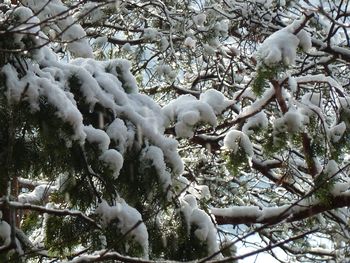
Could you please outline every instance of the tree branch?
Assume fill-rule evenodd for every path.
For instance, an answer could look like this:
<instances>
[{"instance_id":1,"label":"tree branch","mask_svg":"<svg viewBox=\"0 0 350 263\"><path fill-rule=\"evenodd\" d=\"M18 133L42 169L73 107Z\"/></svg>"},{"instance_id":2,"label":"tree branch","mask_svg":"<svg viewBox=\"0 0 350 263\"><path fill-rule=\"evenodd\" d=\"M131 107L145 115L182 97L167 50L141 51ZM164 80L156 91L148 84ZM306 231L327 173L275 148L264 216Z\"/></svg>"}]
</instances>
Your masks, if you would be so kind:
<instances>
[{"instance_id":1,"label":"tree branch","mask_svg":"<svg viewBox=\"0 0 350 263\"><path fill-rule=\"evenodd\" d=\"M294 205L287 205L279 207L269 207L261 208L257 206L246 206L244 207L236 206L229 208L212 208L211 212L214 216L218 225L231 224L235 225L238 224L275 224L280 223L285 220L289 222L299 221L316 215L328 211L338 208L346 207L350 207L350 192L346 191L338 195L331 196L326 204L316 200L308 202L307 200Z\"/></svg>"},{"instance_id":2,"label":"tree branch","mask_svg":"<svg viewBox=\"0 0 350 263\"><path fill-rule=\"evenodd\" d=\"M92 219L81 212L79 211L74 211L66 209L62 210L58 209L48 208L36 205L29 204L27 203L23 204L19 202L11 201L9 202L8 203L9 207L11 207L24 210L31 210L40 212L50 214L61 216L68 216L66 215L74 216L78 217L88 222L101 230L101 226L98 224ZM4 201L0 201L0 207L4 205L5 205Z\"/></svg>"}]
</instances>

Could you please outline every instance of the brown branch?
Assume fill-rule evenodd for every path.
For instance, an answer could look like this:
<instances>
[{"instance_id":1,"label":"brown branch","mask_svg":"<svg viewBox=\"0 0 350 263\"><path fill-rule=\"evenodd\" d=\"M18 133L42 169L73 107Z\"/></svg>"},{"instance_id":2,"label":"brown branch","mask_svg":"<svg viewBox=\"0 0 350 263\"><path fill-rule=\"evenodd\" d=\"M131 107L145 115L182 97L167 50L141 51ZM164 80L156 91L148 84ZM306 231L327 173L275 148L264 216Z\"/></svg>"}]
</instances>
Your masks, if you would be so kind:
<instances>
[{"instance_id":1,"label":"brown branch","mask_svg":"<svg viewBox=\"0 0 350 263\"><path fill-rule=\"evenodd\" d=\"M288 107L282 94L282 88L278 81L273 79L269 80L274 88L275 92L275 97L282 112L284 114L288 111Z\"/></svg>"},{"instance_id":2,"label":"brown branch","mask_svg":"<svg viewBox=\"0 0 350 263\"><path fill-rule=\"evenodd\" d=\"M344 193L339 195L330 197L328 203L324 203L316 201L308 205L297 204L283 207L269 208L269 207L261 209L257 206L245 207L239 207L219 209L211 209L218 225L230 224L234 225L239 224L275 224L283 222L281 221L291 222L298 221L315 216L315 215L332 210L337 208L348 207L350 206L350 197L349 193ZM272 213L277 210L281 210L281 213Z\"/></svg>"},{"instance_id":3,"label":"brown branch","mask_svg":"<svg viewBox=\"0 0 350 263\"><path fill-rule=\"evenodd\" d=\"M350 63L350 49L337 46L330 46L326 45L323 41L316 39L312 39L312 45L319 49L319 50L327 53L332 55L336 58Z\"/></svg>"},{"instance_id":4,"label":"brown branch","mask_svg":"<svg viewBox=\"0 0 350 263\"><path fill-rule=\"evenodd\" d=\"M22 203L13 201L9 201L11 202L8 202L8 206L14 208L24 210L31 210L49 214L57 215L58 216L65 216L69 215L70 216L74 216L78 217L100 229L101 229L101 226L100 226L92 219L81 212L79 211L74 211L66 209L62 210L58 209L48 208L42 206L34 205L27 203ZM0 207L4 206L5 205L4 201L0 201Z\"/></svg>"}]
</instances>

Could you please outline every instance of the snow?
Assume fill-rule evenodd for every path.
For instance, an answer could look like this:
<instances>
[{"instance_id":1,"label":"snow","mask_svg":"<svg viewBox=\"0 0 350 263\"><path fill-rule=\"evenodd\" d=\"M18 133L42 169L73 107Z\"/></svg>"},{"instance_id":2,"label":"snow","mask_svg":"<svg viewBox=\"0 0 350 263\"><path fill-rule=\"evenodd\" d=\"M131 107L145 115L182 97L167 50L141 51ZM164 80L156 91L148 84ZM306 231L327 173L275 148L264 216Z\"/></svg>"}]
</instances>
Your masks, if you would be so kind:
<instances>
[{"instance_id":1,"label":"snow","mask_svg":"<svg viewBox=\"0 0 350 263\"><path fill-rule=\"evenodd\" d=\"M55 81L52 76L47 77L47 72L43 72L36 66L29 64L28 72L29 73L19 80L17 71L11 64L7 64L0 70L7 76L6 81L8 89L6 94L9 101L13 101L18 102L22 98L23 94L27 95L25 99L29 103L32 112L39 111L39 96L45 97L49 103L53 105L57 110L56 115L63 120L71 124L74 129L75 134L72 139L81 141L85 139L85 134L82 125L82 116L80 112L76 107L76 106L71 100L67 93L62 90L61 84Z\"/></svg>"},{"instance_id":2,"label":"snow","mask_svg":"<svg viewBox=\"0 0 350 263\"><path fill-rule=\"evenodd\" d=\"M127 233L133 237L136 242L140 244L143 249L144 258L148 258L149 254L148 232L146 227L142 220L141 214L134 208L130 206L121 198L114 206L110 206L107 201L103 200L96 209L95 212L97 214L101 217L101 223L103 227L107 227L110 222L115 219L119 219L117 225L123 235Z\"/></svg>"},{"instance_id":3,"label":"snow","mask_svg":"<svg viewBox=\"0 0 350 263\"><path fill-rule=\"evenodd\" d=\"M253 127L254 128L267 128L268 124L268 120L266 115L264 111L260 111L260 112L253 116L249 118L248 118L247 122L243 125L242 130L243 133L247 135L253 135L254 133Z\"/></svg>"},{"instance_id":4,"label":"snow","mask_svg":"<svg viewBox=\"0 0 350 263\"><path fill-rule=\"evenodd\" d=\"M258 218L263 216L263 213L259 207L255 206L234 206L236 207L222 208L212 208L210 209L211 213L212 213L217 216L228 217L251 217Z\"/></svg>"},{"instance_id":5,"label":"snow","mask_svg":"<svg viewBox=\"0 0 350 263\"><path fill-rule=\"evenodd\" d=\"M329 130L331 140L335 143L339 141L342 137L343 136L345 131L346 131L346 124L343 122L340 123L330 128L330 132Z\"/></svg>"},{"instance_id":6,"label":"snow","mask_svg":"<svg viewBox=\"0 0 350 263\"><path fill-rule=\"evenodd\" d=\"M288 85L290 89L292 92L296 92L298 87L298 84L295 78L290 76L288 78Z\"/></svg>"},{"instance_id":7,"label":"snow","mask_svg":"<svg viewBox=\"0 0 350 263\"><path fill-rule=\"evenodd\" d=\"M195 24L199 27L204 27L204 23L205 23L207 18L205 13L201 13L199 14L192 17L192 18Z\"/></svg>"},{"instance_id":8,"label":"snow","mask_svg":"<svg viewBox=\"0 0 350 263\"><path fill-rule=\"evenodd\" d=\"M35 187L34 190L28 193L22 193L18 195L18 201L22 203L26 203L35 204L44 202L49 196L52 192L56 191L57 189L55 186L46 184L42 184Z\"/></svg>"},{"instance_id":9,"label":"snow","mask_svg":"<svg viewBox=\"0 0 350 263\"><path fill-rule=\"evenodd\" d=\"M294 21L291 25L277 31L268 37L263 43L260 47L258 51L258 55L263 62L268 66L273 66L282 61L285 65L290 65L295 63L297 49L299 45L306 51L311 48L311 38L308 32L302 30L295 36L294 32L300 25L303 19Z\"/></svg>"},{"instance_id":10,"label":"snow","mask_svg":"<svg viewBox=\"0 0 350 263\"><path fill-rule=\"evenodd\" d=\"M230 100L229 100L220 92L214 89L210 89L201 94L199 100L205 102L211 106L214 111L215 114L217 115L222 113L226 108L234 103L234 101Z\"/></svg>"},{"instance_id":11,"label":"snow","mask_svg":"<svg viewBox=\"0 0 350 263\"><path fill-rule=\"evenodd\" d=\"M114 149L108 149L102 153L99 158L102 161L107 164L107 166L113 170L113 176L116 180L117 179L120 171L123 166L123 157L119 152Z\"/></svg>"},{"instance_id":12,"label":"snow","mask_svg":"<svg viewBox=\"0 0 350 263\"><path fill-rule=\"evenodd\" d=\"M259 55L264 63L269 66L275 65L282 61L286 65L294 64L296 56L296 51L300 41L297 36L285 29L282 29L269 36L263 43L259 49Z\"/></svg>"},{"instance_id":13,"label":"snow","mask_svg":"<svg viewBox=\"0 0 350 263\"><path fill-rule=\"evenodd\" d=\"M170 186L171 186L172 182L171 175L167 170L165 162L163 153L161 149L155 146L150 146L144 149L144 160L150 160L155 168L159 177L160 184L162 185L163 189L164 192L168 192L168 194L172 193L168 191ZM170 196L167 197L170 198Z\"/></svg>"},{"instance_id":14,"label":"snow","mask_svg":"<svg viewBox=\"0 0 350 263\"><path fill-rule=\"evenodd\" d=\"M1 239L3 242L3 247L10 245L11 241L11 227L6 221L2 220L0 222L0 235Z\"/></svg>"},{"instance_id":15,"label":"snow","mask_svg":"<svg viewBox=\"0 0 350 263\"><path fill-rule=\"evenodd\" d=\"M97 144L101 152L103 152L107 151L108 148L110 143L110 139L106 132L100 129L97 129L95 128L91 125L84 127L84 131L86 134L86 139L89 143L96 144Z\"/></svg>"},{"instance_id":16,"label":"snow","mask_svg":"<svg viewBox=\"0 0 350 263\"><path fill-rule=\"evenodd\" d=\"M292 132L296 132L302 129L303 125L304 116L298 110L293 107L290 107L288 111L284 114L283 119L287 129L287 131Z\"/></svg>"},{"instance_id":17,"label":"snow","mask_svg":"<svg viewBox=\"0 0 350 263\"><path fill-rule=\"evenodd\" d=\"M40 21L46 21L51 18L56 22L51 24L53 28L61 37L61 41L65 42L68 49L74 56L79 57L93 57L93 52L91 47L86 38L86 34L84 30L73 18L69 13L68 8L59 0L50 0L40 1L28 0L24 0L20 2L25 6L30 7L37 15Z\"/></svg>"},{"instance_id":18,"label":"snow","mask_svg":"<svg viewBox=\"0 0 350 263\"><path fill-rule=\"evenodd\" d=\"M169 126L171 122L175 122L175 132L178 137L190 138L194 135L193 130L194 126L199 122L205 122L215 127L217 124L217 122L214 110L209 104L201 100L197 100L194 96L190 95L180 95L177 99L173 100L162 108L162 112L166 117L164 126ZM207 100L209 99L204 97L203 100ZM212 101L209 102L212 103Z\"/></svg>"},{"instance_id":19,"label":"snow","mask_svg":"<svg viewBox=\"0 0 350 263\"><path fill-rule=\"evenodd\" d=\"M110 138L112 140L117 144L117 148L121 154L124 154L128 147L129 135L128 129L127 128L123 120L116 118L107 128L106 132L107 134Z\"/></svg>"},{"instance_id":20,"label":"snow","mask_svg":"<svg viewBox=\"0 0 350 263\"><path fill-rule=\"evenodd\" d=\"M191 37L186 37L186 39L184 41L184 45L187 47L191 49L194 49L196 46L196 40Z\"/></svg>"},{"instance_id":21,"label":"snow","mask_svg":"<svg viewBox=\"0 0 350 263\"><path fill-rule=\"evenodd\" d=\"M157 38L159 35L157 29L153 28L148 28L144 29L144 38L150 41L158 40L157 39Z\"/></svg>"},{"instance_id":22,"label":"snow","mask_svg":"<svg viewBox=\"0 0 350 263\"><path fill-rule=\"evenodd\" d=\"M251 142L248 136L244 133L240 131L236 130L230 130L226 135L224 139L224 148L230 150L232 150L235 154L242 149L243 149L246 154L251 158L254 154L253 147Z\"/></svg>"},{"instance_id":23,"label":"snow","mask_svg":"<svg viewBox=\"0 0 350 263\"><path fill-rule=\"evenodd\" d=\"M326 174L328 178L332 178L334 179L339 178L339 166L335 160L329 160L324 169L324 173Z\"/></svg>"},{"instance_id":24,"label":"snow","mask_svg":"<svg viewBox=\"0 0 350 263\"><path fill-rule=\"evenodd\" d=\"M11 226L4 220L0 220L0 238L3 242L4 243L0 246L0 250L11 244ZM20 254L18 255L23 255L24 253L24 252L18 239L16 237L15 241L16 245L16 251Z\"/></svg>"},{"instance_id":25,"label":"snow","mask_svg":"<svg viewBox=\"0 0 350 263\"><path fill-rule=\"evenodd\" d=\"M301 30L297 35L297 36L300 41L299 45L300 45L302 49L306 52L310 50L312 46L312 41L310 35L307 31L303 30Z\"/></svg>"},{"instance_id":26,"label":"snow","mask_svg":"<svg viewBox=\"0 0 350 263\"><path fill-rule=\"evenodd\" d=\"M12 14L10 15L17 17L19 20L19 26L14 27L10 27L10 31L21 32L15 35L15 39L17 35L18 39L14 42L19 42L23 39L22 38L26 36L26 34L30 34L34 35L38 33L40 30L40 25L39 27L40 20L33 14L32 10L28 8L23 6L19 6L18 8L14 9Z\"/></svg>"},{"instance_id":27,"label":"snow","mask_svg":"<svg viewBox=\"0 0 350 263\"><path fill-rule=\"evenodd\" d=\"M195 236L201 241L206 242L209 255L219 251L219 246L217 240L217 231L209 215L202 210L198 208L197 202L195 197L191 194L187 194L180 198L180 209L183 214L187 224L188 234L191 230L191 228L194 224L197 228L194 232ZM223 257L220 253L217 258Z\"/></svg>"}]
</instances>

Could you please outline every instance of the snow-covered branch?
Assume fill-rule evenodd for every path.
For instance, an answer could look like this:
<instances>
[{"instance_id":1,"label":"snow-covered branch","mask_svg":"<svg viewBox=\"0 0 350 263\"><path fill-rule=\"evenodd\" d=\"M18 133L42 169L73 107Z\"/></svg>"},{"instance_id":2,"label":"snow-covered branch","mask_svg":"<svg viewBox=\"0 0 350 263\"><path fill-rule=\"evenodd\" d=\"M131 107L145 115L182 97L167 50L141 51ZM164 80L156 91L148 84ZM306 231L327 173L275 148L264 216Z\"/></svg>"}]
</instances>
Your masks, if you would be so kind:
<instances>
[{"instance_id":1,"label":"snow-covered branch","mask_svg":"<svg viewBox=\"0 0 350 263\"><path fill-rule=\"evenodd\" d=\"M230 224L236 225L237 224L277 224L284 221L288 222L292 222L301 220L312 217L318 214L339 208L348 207L350 206L350 192L346 191L330 197L326 203L310 197L296 204L289 205L285 205L278 207L263 207L263 208L256 206L236 206L228 208L212 208L211 211L219 225ZM338 185L338 187L343 187L346 185Z\"/></svg>"},{"instance_id":2,"label":"snow-covered branch","mask_svg":"<svg viewBox=\"0 0 350 263\"><path fill-rule=\"evenodd\" d=\"M101 228L102 227L91 218L87 216L83 213L81 211L77 211L65 209L57 209L45 207L42 206L25 203L15 202L16 201L11 201L6 204L11 207L22 210L29 210L36 211L41 213L45 213L60 216L73 216L78 217L87 222L91 224L97 228ZM0 202L0 206L4 205L4 202Z\"/></svg>"}]
</instances>

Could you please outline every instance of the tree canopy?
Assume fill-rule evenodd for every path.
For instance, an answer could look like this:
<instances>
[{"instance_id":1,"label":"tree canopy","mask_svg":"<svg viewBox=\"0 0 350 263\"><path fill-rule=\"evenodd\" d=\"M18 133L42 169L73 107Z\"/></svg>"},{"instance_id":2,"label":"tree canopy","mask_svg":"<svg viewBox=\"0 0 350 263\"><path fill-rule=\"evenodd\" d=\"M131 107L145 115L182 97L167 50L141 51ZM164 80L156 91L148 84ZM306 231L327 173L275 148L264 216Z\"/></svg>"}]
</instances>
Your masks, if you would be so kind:
<instances>
[{"instance_id":1,"label":"tree canopy","mask_svg":"<svg viewBox=\"0 0 350 263\"><path fill-rule=\"evenodd\" d=\"M151 0L81 1L69 0L13 0L0 3L0 262L236 262L249 256L269 253L281 262L347 262L350 258L350 231L349 227L350 185L349 171L350 157L350 2L342 0L221 0L191 0L185 1Z\"/></svg>"}]
</instances>

